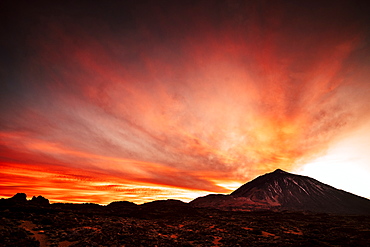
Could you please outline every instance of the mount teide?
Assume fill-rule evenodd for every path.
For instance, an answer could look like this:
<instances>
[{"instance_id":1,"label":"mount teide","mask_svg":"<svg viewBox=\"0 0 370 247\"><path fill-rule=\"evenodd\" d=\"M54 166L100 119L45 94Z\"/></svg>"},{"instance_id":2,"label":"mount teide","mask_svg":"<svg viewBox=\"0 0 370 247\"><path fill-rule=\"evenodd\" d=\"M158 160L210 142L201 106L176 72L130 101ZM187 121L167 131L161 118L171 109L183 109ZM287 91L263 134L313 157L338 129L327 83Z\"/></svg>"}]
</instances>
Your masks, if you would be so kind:
<instances>
[{"instance_id":1,"label":"mount teide","mask_svg":"<svg viewBox=\"0 0 370 247\"><path fill-rule=\"evenodd\" d=\"M196 207L205 207L216 208L226 210L274 210L307 211L324 213L347 214L370 214L370 200L355 195L322 183L312 178L293 174L278 169L273 172L260 176L237 189L229 195L213 194L198 198L189 203Z\"/></svg>"}]
</instances>

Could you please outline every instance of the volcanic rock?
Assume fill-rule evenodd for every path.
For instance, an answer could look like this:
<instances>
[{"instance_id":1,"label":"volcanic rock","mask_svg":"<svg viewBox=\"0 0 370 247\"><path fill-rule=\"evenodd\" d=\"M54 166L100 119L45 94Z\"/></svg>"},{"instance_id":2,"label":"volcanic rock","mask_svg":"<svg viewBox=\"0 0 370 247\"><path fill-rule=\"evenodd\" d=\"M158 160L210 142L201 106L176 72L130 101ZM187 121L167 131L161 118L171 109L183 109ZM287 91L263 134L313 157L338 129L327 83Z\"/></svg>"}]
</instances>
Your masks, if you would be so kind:
<instances>
[{"instance_id":1,"label":"volcanic rock","mask_svg":"<svg viewBox=\"0 0 370 247\"><path fill-rule=\"evenodd\" d=\"M50 204L48 199L44 198L43 196L39 195L38 197L34 196L33 197L30 202L33 204L42 205L48 205Z\"/></svg>"},{"instance_id":2,"label":"volcanic rock","mask_svg":"<svg viewBox=\"0 0 370 247\"><path fill-rule=\"evenodd\" d=\"M27 195L24 193L19 193L15 194L12 198L9 198L10 201L18 203L27 203Z\"/></svg>"}]
</instances>

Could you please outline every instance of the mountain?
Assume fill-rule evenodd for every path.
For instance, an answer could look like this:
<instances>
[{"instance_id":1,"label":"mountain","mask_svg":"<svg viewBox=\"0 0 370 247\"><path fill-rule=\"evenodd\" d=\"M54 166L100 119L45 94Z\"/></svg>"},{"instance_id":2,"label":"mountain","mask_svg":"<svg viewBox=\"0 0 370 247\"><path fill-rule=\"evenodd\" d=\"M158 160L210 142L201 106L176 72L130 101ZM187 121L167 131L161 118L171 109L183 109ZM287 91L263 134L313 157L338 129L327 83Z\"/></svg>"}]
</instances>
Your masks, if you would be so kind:
<instances>
[{"instance_id":1,"label":"mountain","mask_svg":"<svg viewBox=\"0 0 370 247\"><path fill-rule=\"evenodd\" d=\"M198 198L190 202L191 205L197 207L207 207L228 210L272 210L279 211L283 210L298 211L307 211L325 213L354 214L370 214L370 200L355 195L322 183L312 178L304 176L292 174L279 169L273 172L260 176L237 189L229 195L222 195L214 194Z\"/></svg>"}]
</instances>

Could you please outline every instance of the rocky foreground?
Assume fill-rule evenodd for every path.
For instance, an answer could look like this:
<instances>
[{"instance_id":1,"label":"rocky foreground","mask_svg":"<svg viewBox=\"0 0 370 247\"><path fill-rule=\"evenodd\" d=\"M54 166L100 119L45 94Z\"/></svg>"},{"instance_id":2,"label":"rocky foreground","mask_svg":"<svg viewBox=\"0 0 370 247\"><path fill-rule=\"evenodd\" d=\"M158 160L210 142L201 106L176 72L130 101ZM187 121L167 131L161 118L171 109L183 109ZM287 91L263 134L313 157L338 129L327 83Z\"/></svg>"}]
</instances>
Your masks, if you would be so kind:
<instances>
[{"instance_id":1,"label":"rocky foreground","mask_svg":"<svg viewBox=\"0 0 370 247\"><path fill-rule=\"evenodd\" d=\"M317 213L282 211L284 212L260 211L251 212L231 211L223 211L215 209L199 208L194 208L187 204L175 200L159 201L142 205L137 205L127 202L118 202L105 206L93 204L48 204L40 198L23 205L19 203L1 203L0 208L0 246L148 246L369 246L370 240L370 216L317 214Z\"/></svg>"}]
</instances>

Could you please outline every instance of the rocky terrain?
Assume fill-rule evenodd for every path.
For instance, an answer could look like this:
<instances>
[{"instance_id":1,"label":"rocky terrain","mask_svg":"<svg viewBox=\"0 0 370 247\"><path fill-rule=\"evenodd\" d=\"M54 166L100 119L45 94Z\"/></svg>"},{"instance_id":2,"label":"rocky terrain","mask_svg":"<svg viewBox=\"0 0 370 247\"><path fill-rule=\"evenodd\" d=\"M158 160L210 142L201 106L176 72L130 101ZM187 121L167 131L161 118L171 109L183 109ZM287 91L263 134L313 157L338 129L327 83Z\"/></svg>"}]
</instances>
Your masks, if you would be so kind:
<instances>
[{"instance_id":1,"label":"rocky terrain","mask_svg":"<svg viewBox=\"0 0 370 247\"><path fill-rule=\"evenodd\" d=\"M19 205L0 208L0 246L262 246L369 246L370 240L370 216L352 216L321 214L285 211L285 212L258 211L254 212L229 211L201 208L193 208L186 204L182 205L181 202L163 201L155 205L127 205L101 206L92 204L66 205L61 204L44 206Z\"/></svg>"},{"instance_id":2,"label":"rocky terrain","mask_svg":"<svg viewBox=\"0 0 370 247\"><path fill-rule=\"evenodd\" d=\"M229 195L211 195L196 199L189 204L176 200L155 201L139 205L127 201L113 202L106 206L90 203L80 204L56 203L50 204L48 199L40 196L27 200L26 194L19 193L8 199L0 199L0 246L128 246L328 246L370 246L370 211L368 207L368 200L334 188L310 178L296 175L279 170L259 177L241 187Z\"/></svg>"}]
</instances>

